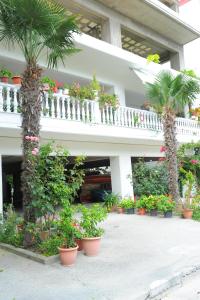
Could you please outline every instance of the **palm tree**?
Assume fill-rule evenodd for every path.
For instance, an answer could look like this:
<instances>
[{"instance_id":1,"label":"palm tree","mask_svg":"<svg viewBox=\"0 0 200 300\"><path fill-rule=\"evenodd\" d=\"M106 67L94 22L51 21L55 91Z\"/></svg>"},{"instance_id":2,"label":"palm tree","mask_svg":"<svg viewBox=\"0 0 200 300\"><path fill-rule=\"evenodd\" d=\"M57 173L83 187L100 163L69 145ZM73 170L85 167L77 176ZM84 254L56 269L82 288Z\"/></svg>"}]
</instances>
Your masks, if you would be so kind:
<instances>
[{"instance_id":1,"label":"palm tree","mask_svg":"<svg viewBox=\"0 0 200 300\"><path fill-rule=\"evenodd\" d=\"M60 59L63 63L65 57L78 51L74 46L73 37L73 33L79 32L76 22L76 17L68 13L65 8L53 0L0 0L0 41L5 41L7 45L13 47L18 46L21 50L25 58L26 66L22 77L21 94L22 102L21 106L22 120L22 138L23 160L22 183L24 214L25 222L35 222L35 217L33 211L30 205L32 201L32 189L31 184L34 173L34 160L29 159L32 148L38 149L39 143L41 105L41 97L40 84L42 69L38 64L39 60L46 58L47 66L52 68L56 67ZM31 143L26 136L32 136L36 137L35 141Z\"/></svg>"},{"instance_id":2,"label":"palm tree","mask_svg":"<svg viewBox=\"0 0 200 300\"><path fill-rule=\"evenodd\" d=\"M157 76L154 83L147 83L146 86L147 95L150 101L157 112L161 114L163 126L164 134L165 152L168 171L168 183L169 191L175 201L179 201L178 177L177 154L176 124L176 116L178 112L183 112L186 105L191 105L192 103L200 92L200 86L197 80L186 76L182 74L175 76L169 71L161 71Z\"/></svg>"}]
</instances>

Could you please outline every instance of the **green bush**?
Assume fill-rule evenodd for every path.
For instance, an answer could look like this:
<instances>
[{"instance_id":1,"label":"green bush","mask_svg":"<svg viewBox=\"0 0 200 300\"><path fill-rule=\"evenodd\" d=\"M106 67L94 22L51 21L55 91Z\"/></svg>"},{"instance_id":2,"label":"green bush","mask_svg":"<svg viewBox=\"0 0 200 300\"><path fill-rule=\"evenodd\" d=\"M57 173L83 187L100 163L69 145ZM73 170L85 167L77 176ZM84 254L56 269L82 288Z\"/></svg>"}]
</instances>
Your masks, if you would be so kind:
<instances>
[{"instance_id":1,"label":"green bush","mask_svg":"<svg viewBox=\"0 0 200 300\"><path fill-rule=\"evenodd\" d=\"M56 235L52 235L54 236L51 236L46 240L42 242L39 246L39 249L42 254L46 256L50 256L58 254L58 247L60 247L62 243L62 238Z\"/></svg>"},{"instance_id":2,"label":"green bush","mask_svg":"<svg viewBox=\"0 0 200 300\"><path fill-rule=\"evenodd\" d=\"M6 243L18 247L22 246L23 242L23 233L17 230L17 226L19 223L19 218L15 212L13 210L12 206L9 206L2 219L4 219L3 220L2 224L0 221L0 242Z\"/></svg>"},{"instance_id":3,"label":"green bush","mask_svg":"<svg viewBox=\"0 0 200 300\"><path fill-rule=\"evenodd\" d=\"M135 195L140 196L138 197L145 195L157 195L168 194L168 187L167 170L165 164L160 162L155 165L149 165L147 164L142 160L141 160L133 165L132 181L134 189Z\"/></svg>"}]
</instances>

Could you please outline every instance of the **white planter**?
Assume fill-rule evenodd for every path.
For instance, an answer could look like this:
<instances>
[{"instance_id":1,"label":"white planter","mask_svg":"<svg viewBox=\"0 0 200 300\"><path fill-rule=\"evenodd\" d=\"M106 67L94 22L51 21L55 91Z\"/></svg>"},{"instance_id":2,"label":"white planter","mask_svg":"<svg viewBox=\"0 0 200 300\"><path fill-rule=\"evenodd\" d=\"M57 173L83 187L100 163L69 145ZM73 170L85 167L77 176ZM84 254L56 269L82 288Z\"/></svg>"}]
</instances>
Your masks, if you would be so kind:
<instances>
[{"instance_id":1,"label":"white planter","mask_svg":"<svg viewBox=\"0 0 200 300\"><path fill-rule=\"evenodd\" d=\"M69 93L69 89L64 89L63 91L63 95L68 95Z\"/></svg>"}]
</instances>

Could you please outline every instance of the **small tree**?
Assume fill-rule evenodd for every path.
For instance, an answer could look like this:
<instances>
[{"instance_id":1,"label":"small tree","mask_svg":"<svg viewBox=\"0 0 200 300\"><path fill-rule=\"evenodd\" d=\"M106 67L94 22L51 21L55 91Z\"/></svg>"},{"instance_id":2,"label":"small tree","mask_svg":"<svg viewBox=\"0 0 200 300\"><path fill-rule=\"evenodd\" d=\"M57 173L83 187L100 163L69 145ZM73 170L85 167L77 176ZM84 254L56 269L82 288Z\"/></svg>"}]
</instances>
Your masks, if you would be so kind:
<instances>
[{"instance_id":1,"label":"small tree","mask_svg":"<svg viewBox=\"0 0 200 300\"><path fill-rule=\"evenodd\" d=\"M167 171L165 163L161 162L157 163L158 164L149 165L142 160L138 160L140 161L136 163L134 163L133 168L132 179L133 183L134 191L137 196L141 196L146 195L146 196L153 195L158 195L167 194L168 192L167 175Z\"/></svg>"},{"instance_id":2,"label":"small tree","mask_svg":"<svg viewBox=\"0 0 200 300\"><path fill-rule=\"evenodd\" d=\"M185 106L192 103L200 92L200 86L197 80L187 77L182 74L175 76L169 71L162 71L156 78L154 83L147 83L146 85L147 95L152 104L157 112L161 114L163 125L164 135L165 149L166 159L168 171L168 179L169 191L175 201L179 201L178 177L177 154L176 124L176 114L184 110Z\"/></svg>"}]
</instances>

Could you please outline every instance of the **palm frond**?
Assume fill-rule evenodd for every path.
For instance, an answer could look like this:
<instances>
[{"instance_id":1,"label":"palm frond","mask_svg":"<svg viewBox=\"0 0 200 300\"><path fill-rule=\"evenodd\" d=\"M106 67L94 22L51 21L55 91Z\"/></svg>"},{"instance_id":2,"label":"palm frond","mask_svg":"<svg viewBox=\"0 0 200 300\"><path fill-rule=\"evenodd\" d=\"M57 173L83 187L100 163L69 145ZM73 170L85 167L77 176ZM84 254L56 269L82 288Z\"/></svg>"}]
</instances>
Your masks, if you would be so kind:
<instances>
[{"instance_id":1,"label":"palm frond","mask_svg":"<svg viewBox=\"0 0 200 300\"><path fill-rule=\"evenodd\" d=\"M182 74L175 76L169 71L161 71L156 78L154 84L146 84L146 91L147 95L153 106L161 107L163 108L168 107L176 113L182 111L187 104L190 106L200 92L200 87L199 83L196 79L190 78Z\"/></svg>"},{"instance_id":2,"label":"palm frond","mask_svg":"<svg viewBox=\"0 0 200 300\"><path fill-rule=\"evenodd\" d=\"M73 33L80 33L76 21L76 16L69 16L69 14L64 7L53 0L0 0L0 40L4 40L8 44L18 44L22 50L27 61L32 59L37 60L43 49L47 48L48 53L52 54L48 56L49 60L48 63L53 65L54 67L59 59L64 60L64 56L76 51L73 41Z\"/></svg>"}]
</instances>

